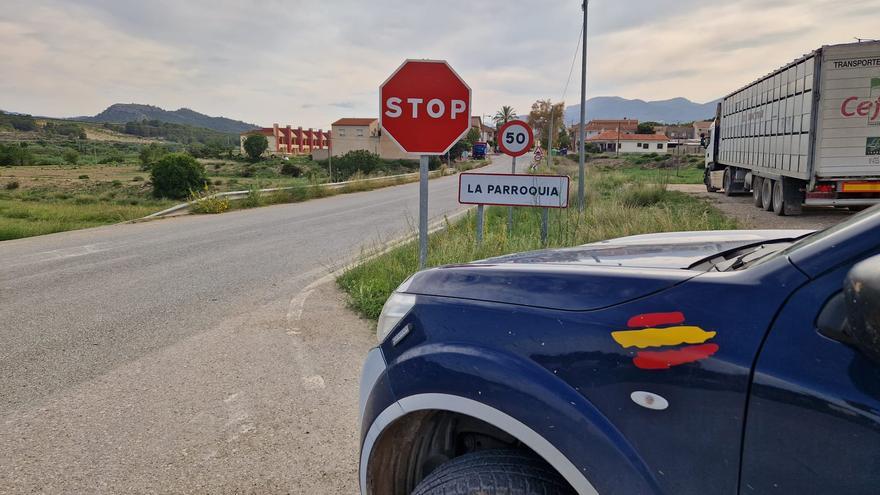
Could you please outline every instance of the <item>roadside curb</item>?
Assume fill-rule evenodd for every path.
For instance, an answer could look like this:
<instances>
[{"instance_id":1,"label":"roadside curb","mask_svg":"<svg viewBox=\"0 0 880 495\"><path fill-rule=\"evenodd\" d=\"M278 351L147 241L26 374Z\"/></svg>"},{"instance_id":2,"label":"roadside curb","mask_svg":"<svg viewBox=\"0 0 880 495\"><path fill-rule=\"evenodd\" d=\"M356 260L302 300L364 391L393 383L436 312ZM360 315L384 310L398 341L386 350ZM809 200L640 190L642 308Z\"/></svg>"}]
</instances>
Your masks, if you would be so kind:
<instances>
[{"instance_id":1,"label":"roadside curb","mask_svg":"<svg viewBox=\"0 0 880 495\"><path fill-rule=\"evenodd\" d=\"M401 236L377 246L375 248L366 250L354 260L308 284L298 294L313 290L318 287L327 283L334 281L349 270L385 254L396 248L401 246L418 238L418 232L402 235ZM445 229L447 225L457 221L472 211L476 209L476 206L472 206L436 220L429 225L428 232L429 235Z\"/></svg>"},{"instance_id":2,"label":"roadside curb","mask_svg":"<svg viewBox=\"0 0 880 495\"><path fill-rule=\"evenodd\" d=\"M152 220L180 214L186 214L192 205L208 199L223 198L235 200L246 198L252 190L240 190L217 193L199 199L178 204L161 211L136 219L131 220L122 223L134 223ZM368 183L372 181L382 181L418 178L419 172L406 173L391 176L375 177L352 181L347 181L332 183L260 189L256 192L267 193L323 187L333 190L341 189L352 184ZM446 169L450 171L440 176L434 171L429 172L429 179L434 179L462 173L459 169ZM390 187L396 185L402 185L411 182L404 182L400 184L391 184L381 187ZM477 169L489 165L491 161L486 163L472 169Z\"/></svg>"}]
</instances>

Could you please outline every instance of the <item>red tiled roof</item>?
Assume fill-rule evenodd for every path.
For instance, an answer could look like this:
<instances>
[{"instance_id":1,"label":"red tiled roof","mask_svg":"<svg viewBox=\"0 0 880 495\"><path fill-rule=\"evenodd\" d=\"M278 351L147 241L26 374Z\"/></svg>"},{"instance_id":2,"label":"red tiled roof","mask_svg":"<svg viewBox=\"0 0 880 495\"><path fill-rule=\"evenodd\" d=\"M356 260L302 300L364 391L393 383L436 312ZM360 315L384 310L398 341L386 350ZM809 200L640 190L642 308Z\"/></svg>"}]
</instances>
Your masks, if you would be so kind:
<instances>
[{"instance_id":1,"label":"red tiled roof","mask_svg":"<svg viewBox=\"0 0 880 495\"><path fill-rule=\"evenodd\" d=\"M369 126L373 123L379 119L373 118L342 118L330 124L333 126Z\"/></svg>"},{"instance_id":2,"label":"red tiled roof","mask_svg":"<svg viewBox=\"0 0 880 495\"><path fill-rule=\"evenodd\" d=\"M632 134L620 133L618 137L618 131L605 131L598 135L587 138L586 141L664 141L664 142L669 140L668 136L661 134Z\"/></svg>"},{"instance_id":3,"label":"red tiled roof","mask_svg":"<svg viewBox=\"0 0 880 495\"><path fill-rule=\"evenodd\" d=\"M619 125L620 130L634 130L638 128L639 121L634 119L625 119L621 120L592 120L586 124L585 129L591 131L616 130Z\"/></svg>"}]
</instances>

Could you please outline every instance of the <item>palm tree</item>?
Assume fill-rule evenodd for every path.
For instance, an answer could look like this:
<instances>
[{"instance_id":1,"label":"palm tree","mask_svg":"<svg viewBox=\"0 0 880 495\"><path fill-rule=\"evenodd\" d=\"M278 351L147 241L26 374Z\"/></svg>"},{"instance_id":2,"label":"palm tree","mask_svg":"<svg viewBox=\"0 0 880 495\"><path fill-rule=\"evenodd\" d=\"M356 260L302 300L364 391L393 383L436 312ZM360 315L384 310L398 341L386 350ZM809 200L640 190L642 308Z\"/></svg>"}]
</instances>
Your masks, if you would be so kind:
<instances>
[{"instance_id":1,"label":"palm tree","mask_svg":"<svg viewBox=\"0 0 880 495\"><path fill-rule=\"evenodd\" d=\"M516 111L510 106L504 105L495 115L493 119L497 127L499 127L516 118Z\"/></svg>"}]
</instances>

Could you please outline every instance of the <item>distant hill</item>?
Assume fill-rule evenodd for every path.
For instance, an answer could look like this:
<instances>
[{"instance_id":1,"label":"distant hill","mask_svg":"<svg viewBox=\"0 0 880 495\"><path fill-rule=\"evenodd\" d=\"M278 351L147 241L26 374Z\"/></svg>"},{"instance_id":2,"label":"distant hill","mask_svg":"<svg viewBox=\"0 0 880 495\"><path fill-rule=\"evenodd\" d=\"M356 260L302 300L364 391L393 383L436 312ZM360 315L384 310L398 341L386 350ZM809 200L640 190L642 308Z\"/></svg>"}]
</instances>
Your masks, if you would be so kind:
<instances>
[{"instance_id":1,"label":"distant hill","mask_svg":"<svg viewBox=\"0 0 880 495\"><path fill-rule=\"evenodd\" d=\"M145 120L156 120L167 123L181 124L210 129L220 132L236 134L259 127L254 124L222 117L212 117L186 108L170 111L154 106L139 104L117 104L111 105L111 106L93 117L76 117L71 120L123 124L129 122L139 122Z\"/></svg>"},{"instance_id":2,"label":"distant hill","mask_svg":"<svg viewBox=\"0 0 880 495\"><path fill-rule=\"evenodd\" d=\"M653 101L646 101L638 99L631 100L619 97L595 97L587 100L586 113L587 121L595 119L621 119L625 118L668 123L689 122L697 120L708 120L715 116L717 100L701 104L680 97L667 100ZM573 124L579 121L580 105L567 106L564 115L566 124Z\"/></svg>"}]
</instances>

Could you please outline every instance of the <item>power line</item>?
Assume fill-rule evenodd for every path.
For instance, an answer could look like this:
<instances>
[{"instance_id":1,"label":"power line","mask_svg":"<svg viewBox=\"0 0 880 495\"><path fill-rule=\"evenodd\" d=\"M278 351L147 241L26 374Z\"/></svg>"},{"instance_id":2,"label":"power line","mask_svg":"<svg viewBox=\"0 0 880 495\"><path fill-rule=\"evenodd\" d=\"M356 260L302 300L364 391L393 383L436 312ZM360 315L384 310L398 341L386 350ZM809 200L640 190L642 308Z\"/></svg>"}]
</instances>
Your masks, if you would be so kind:
<instances>
[{"instance_id":1,"label":"power line","mask_svg":"<svg viewBox=\"0 0 880 495\"><path fill-rule=\"evenodd\" d=\"M576 59L577 59L577 55L580 51L581 40L583 35L583 27L581 27L578 38L576 48L573 55L569 73L564 89L562 93L562 101L564 101L571 78Z\"/></svg>"}]
</instances>

